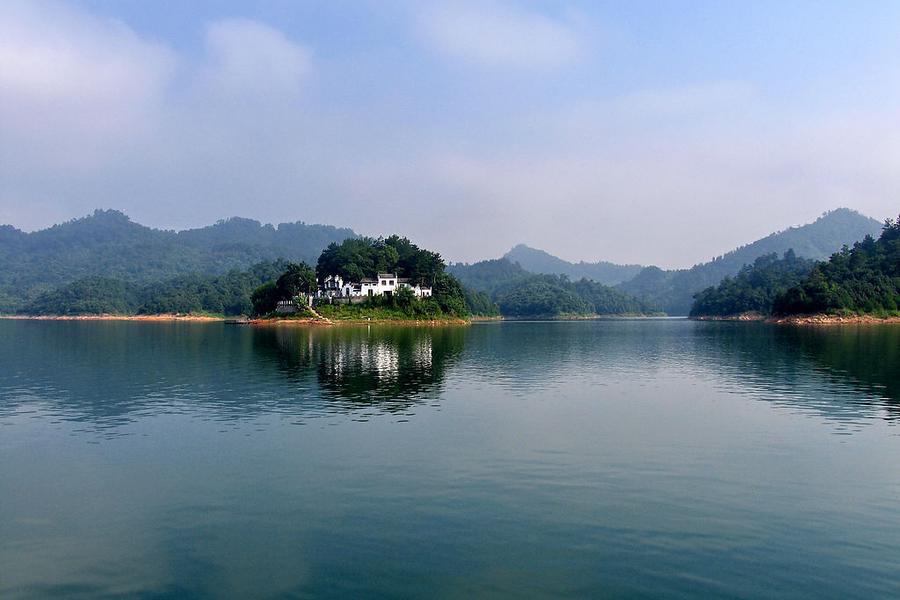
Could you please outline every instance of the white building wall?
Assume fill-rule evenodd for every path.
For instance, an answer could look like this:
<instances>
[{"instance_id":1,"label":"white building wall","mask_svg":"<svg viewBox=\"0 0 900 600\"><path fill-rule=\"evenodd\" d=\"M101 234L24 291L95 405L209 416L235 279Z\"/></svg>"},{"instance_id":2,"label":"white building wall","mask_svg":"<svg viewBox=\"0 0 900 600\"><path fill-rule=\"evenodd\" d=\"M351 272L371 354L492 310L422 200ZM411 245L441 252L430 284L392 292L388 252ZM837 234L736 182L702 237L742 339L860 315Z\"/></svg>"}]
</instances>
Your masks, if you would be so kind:
<instances>
[{"instance_id":1,"label":"white building wall","mask_svg":"<svg viewBox=\"0 0 900 600\"><path fill-rule=\"evenodd\" d=\"M319 289L318 296L331 296L340 295L345 297L374 296L379 296L389 292L394 294L402 287L409 287L416 297L427 298L432 296L432 288L418 285L413 286L405 282L401 283L395 273L388 274L382 273L373 281L366 281L358 283L345 282L338 276L333 276L326 277Z\"/></svg>"}]
</instances>

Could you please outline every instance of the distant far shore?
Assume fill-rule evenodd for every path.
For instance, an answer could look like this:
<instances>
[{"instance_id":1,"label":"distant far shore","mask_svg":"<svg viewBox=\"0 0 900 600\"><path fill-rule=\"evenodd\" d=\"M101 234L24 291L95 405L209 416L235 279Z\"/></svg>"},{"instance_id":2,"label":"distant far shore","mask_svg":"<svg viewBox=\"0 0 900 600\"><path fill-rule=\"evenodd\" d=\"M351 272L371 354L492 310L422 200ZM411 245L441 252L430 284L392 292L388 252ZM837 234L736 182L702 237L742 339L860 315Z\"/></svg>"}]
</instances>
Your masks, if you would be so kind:
<instances>
[{"instance_id":1,"label":"distant far shore","mask_svg":"<svg viewBox=\"0 0 900 600\"><path fill-rule=\"evenodd\" d=\"M1 320L56 321L125 321L148 322L227 322L252 325L268 326L273 325L312 326L375 324L424 325L469 324L469 320L457 318L429 319L340 319L292 318L263 318L227 317L211 315L172 314L132 315L100 314L102 315L0 315Z\"/></svg>"},{"instance_id":2,"label":"distant far shore","mask_svg":"<svg viewBox=\"0 0 900 600\"><path fill-rule=\"evenodd\" d=\"M96 315L0 315L0 320L67 321L125 321L148 322L224 322L253 325L288 325L305 326L375 324L441 325L452 324L470 324L476 322L515 321L583 321L649 319L663 319L674 318L657 314L585 315L533 316L472 316L468 318L446 317L433 319L361 317L336 318L292 317L283 318L275 317L266 318L230 317L218 315L188 314L167 314L139 315L100 314ZM724 320L749 320L728 318Z\"/></svg>"},{"instance_id":3,"label":"distant far shore","mask_svg":"<svg viewBox=\"0 0 900 600\"><path fill-rule=\"evenodd\" d=\"M755 312L749 312L736 315L722 316L715 315L690 317L694 320L703 321L755 321L779 324L806 325L862 324L900 324L900 316L879 317L874 315L832 315L828 314L794 315L779 317L771 317Z\"/></svg>"},{"instance_id":4,"label":"distant far shore","mask_svg":"<svg viewBox=\"0 0 900 600\"><path fill-rule=\"evenodd\" d=\"M102 314L98 315L0 315L0 320L67 321L124 321L147 322L234 322L265 326L274 325L309 326L376 324L434 325L465 324L482 321L568 321L638 319L652 319L661 317L644 315L608 315L544 317L473 317L469 319L454 318L430 319L380 319L376 318L332 319L300 318L255 318L251 319L208 315L178 314L129 315ZM753 312L726 316L697 316L690 319L700 321L763 322L778 324L811 325L854 324L900 324L900 316L879 317L872 315L795 315L784 317L768 317L760 313Z\"/></svg>"},{"instance_id":5,"label":"distant far shore","mask_svg":"<svg viewBox=\"0 0 900 600\"><path fill-rule=\"evenodd\" d=\"M143 321L150 322L183 321L203 322L224 321L226 317L206 315L176 314L132 315L98 314L100 315L0 315L0 319L9 320L68 321Z\"/></svg>"},{"instance_id":6,"label":"distant far shore","mask_svg":"<svg viewBox=\"0 0 900 600\"><path fill-rule=\"evenodd\" d=\"M380 319L376 318L366 319L355 318L351 319L326 319L304 318L267 318L263 319L257 318L247 320L246 324L257 326L330 326L353 325L368 325L373 324L388 325L421 326L468 325L471 320L455 318L430 319Z\"/></svg>"}]
</instances>

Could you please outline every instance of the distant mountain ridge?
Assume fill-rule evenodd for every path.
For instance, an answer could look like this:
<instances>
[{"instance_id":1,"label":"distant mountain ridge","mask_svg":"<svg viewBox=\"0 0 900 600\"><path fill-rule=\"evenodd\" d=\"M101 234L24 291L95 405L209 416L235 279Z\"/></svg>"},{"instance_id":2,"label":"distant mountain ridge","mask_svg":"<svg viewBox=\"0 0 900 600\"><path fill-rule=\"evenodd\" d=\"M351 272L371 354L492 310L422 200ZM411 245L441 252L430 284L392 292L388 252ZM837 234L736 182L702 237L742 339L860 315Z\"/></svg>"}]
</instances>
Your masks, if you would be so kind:
<instances>
[{"instance_id":1,"label":"distant mountain ridge","mask_svg":"<svg viewBox=\"0 0 900 600\"><path fill-rule=\"evenodd\" d=\"M753 264L758 258L775 253L780 256L792 249L797 257L822 261L846 245L851 245L869 235L876 237L880 234L883 223L846 208L840 208L825 213L812 223L780 231L735 249L706 263L701 263L689 269L663 270L656 266L620 265L606 262L590 263L571 263L543 251L519 244L501 258L468 264L457 263L447 269L468 286L496 297L499 290L521 282L534 274L564 275L575 281L585 278L600 282L609 282L624 275L631 275L612 284L619 290L639 300L647 310L659 310L671 315L688 315L695 295L708 287L718 285L724 277L736 275L744 266Z\"/></svg>"},{"instance_id":2,"label":"distant mountain ridge","mask_svg":"<svg viewBox=\"0 0 900 600\"><path fill-rule=\"evenodd\" d=\"M236 269L247 269L255 264L276 259L301 260L314 264L322 250L330 243L358 236L351 229L322 225L310 225L302 222L268 225L250 219L236 218L222 220L211 226L177 232L150 228L133 222L122 211L98 210L91 215L28 234L10 226L0 226L0 312L13 312L42 293L85 277L97 276L117 279L134 284L145 284L191 274L217 275Z\"/></svg>"},{"instance_id":3,"label":"distant mountain ridge","mask_svg":"<svg viewBox=\"0 0 900 600\"><path fill-rule=\"evenodd\" d=\"M582 261L577 263L573 263L559 258L543 250L530 247L524 244L518 244L502 257L513 263L517 263L527 271L539 274L564 275L573 280L578 280L584 278L608 285L612 285L626 281L637 275L645 267L635 264L623 265L605 261L591 263Z\"/></svg>"},{"instance_id":4,"label":"distant mountain ridge","mask_svg":"<svg viewBox=\"0 0 900 600\"><path fill-rule=\"evenodd\" d=\"M243 218L225 219L211 226L177 232L150 228L131 221L124 213L112 210L99 210L88 216L28 234L8 225L0 225L0 313L14 312L42 294L86 277L114 278L129 284L143 285L188 275L216 276L276 259L301 260L314 264L325 246L358 235L350 229L296 222L274 226ZM820 260L868 235L879 236L883 224L844 207L824 214L813 223L780 231L689 269L673 270L608 263L571 263L521 244L500 259L448 266L447 270L471 288L484 292L496 299L514 289L554 289L567 286L566 282L532 279L537 274L564 275L574 282L584 279L607 284L618 279L617 289L640 302L643 311L661 310L674 315L687 315L695 294L718 283L761 256L793 249L798 257ZM607 290L584 288L595 307L624 307L630 300L612 295Z\"/></svg>"},{"instance_id":5,"label":"distant mountain ridge","mask_svg":"<svg viewBox=\"0 0 900 600\"><path fill-rule=\"evenodd\" d=\"M825 213L812 223L777 232L727 253L709 262L696 265L689 269L663 270L653 266L644 269L632 279L615 286L647 303L656 306L670 315L687 315L690 311L694 295L711 286L718 285L725 276L733 276L745 266L753 263L757 258L774 253L780 255L792 249L797 257L818 260L824 260L844 246L849 246L869 235L879 237L882 227L881 222L846 208L841 208Z\"/></svg>"}]
</instances>

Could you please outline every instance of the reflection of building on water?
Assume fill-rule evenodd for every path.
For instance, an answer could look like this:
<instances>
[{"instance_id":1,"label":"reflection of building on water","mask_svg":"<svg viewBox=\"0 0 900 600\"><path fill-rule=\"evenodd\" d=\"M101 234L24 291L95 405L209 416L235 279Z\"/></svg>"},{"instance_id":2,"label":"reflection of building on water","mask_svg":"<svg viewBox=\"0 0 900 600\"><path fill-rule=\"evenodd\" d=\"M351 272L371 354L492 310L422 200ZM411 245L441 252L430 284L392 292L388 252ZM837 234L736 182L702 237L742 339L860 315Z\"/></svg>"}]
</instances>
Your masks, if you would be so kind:
<instances>
[{"instance_id":1,"label":"reflection of building on water","mask_svg":"<svg viewBox=\"0 0 900 600\"><path fill-rule=\"evenodd\" d=\"M432 367L432 344L430 338L422 338L409 345L401 345L381 341L356 344L352 343L341 343L332 348L321 357L322 362L335 377L341 377L346 374L368 373L384 381L395 379L400 375L401 369L421 373L429 371Z\"/></svg>"},{"instance_id":2,"label":"reflection of building on water","mask_svg":"<svg viewBox=\"0 0 900 600\"><path fill-rule=\"evenodd\" d=\"M276 360L282 373L304 386L310 375L314 377L326 398L350 400L354 402L384 402L393 410L399 410L419 396L429 396L442 384L447 367L459 356L465 342L466 328L371 327L363 328L285 328L254 330L255 343L261 356L266 355Z\"/></svg>"},{"instance_id":3,"label":"reflection of building on water","mask_svg":"<svg viewBox=\"0 0 900 600\"><path fill-rule=\"evenodd\" d=\"M371 346L362 346L360 354L360 361L362 365L368 366L381 378L386 379L396 377L399 367L399 352L397 348L389 346L383 343L378 343Z\"/></svg>"},{"instance_id":4,"label":"reflection of building on water","mask_svg":"<svg viewBox=\"0 0 900 600\"><path fill-rule=\"evenodd\" d=\"M318 368L320 386L345 398L390 401L409 399L440 384L443 380L444 360L435 362L435 344L434 333L430 331L404 330L390 333L380 332L373 336L366 332L359 336L335 336L330 339L331 343L319 345ZM448 347L443 336L439 336L442 350L440 355L447 359L457 352L453 347Z\"/></svg>"}]
</instances>

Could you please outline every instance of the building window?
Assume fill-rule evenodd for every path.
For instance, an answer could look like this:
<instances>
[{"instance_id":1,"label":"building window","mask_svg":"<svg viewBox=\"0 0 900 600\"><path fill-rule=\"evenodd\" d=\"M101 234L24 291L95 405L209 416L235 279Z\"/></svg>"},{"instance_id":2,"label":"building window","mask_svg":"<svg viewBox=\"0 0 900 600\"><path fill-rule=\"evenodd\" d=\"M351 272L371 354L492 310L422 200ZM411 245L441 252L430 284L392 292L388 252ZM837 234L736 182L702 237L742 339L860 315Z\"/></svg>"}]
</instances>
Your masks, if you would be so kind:
<instances>
[{"instance_id":1,"label":"building window","mask_svg":"<svg viewBox=\"0 0 900 600\"><path fill-rule=\"evenodd\" d=\"M389 285L394 285L394 280L390 280L389 283Z\"/></svg>"}]
</instances>

